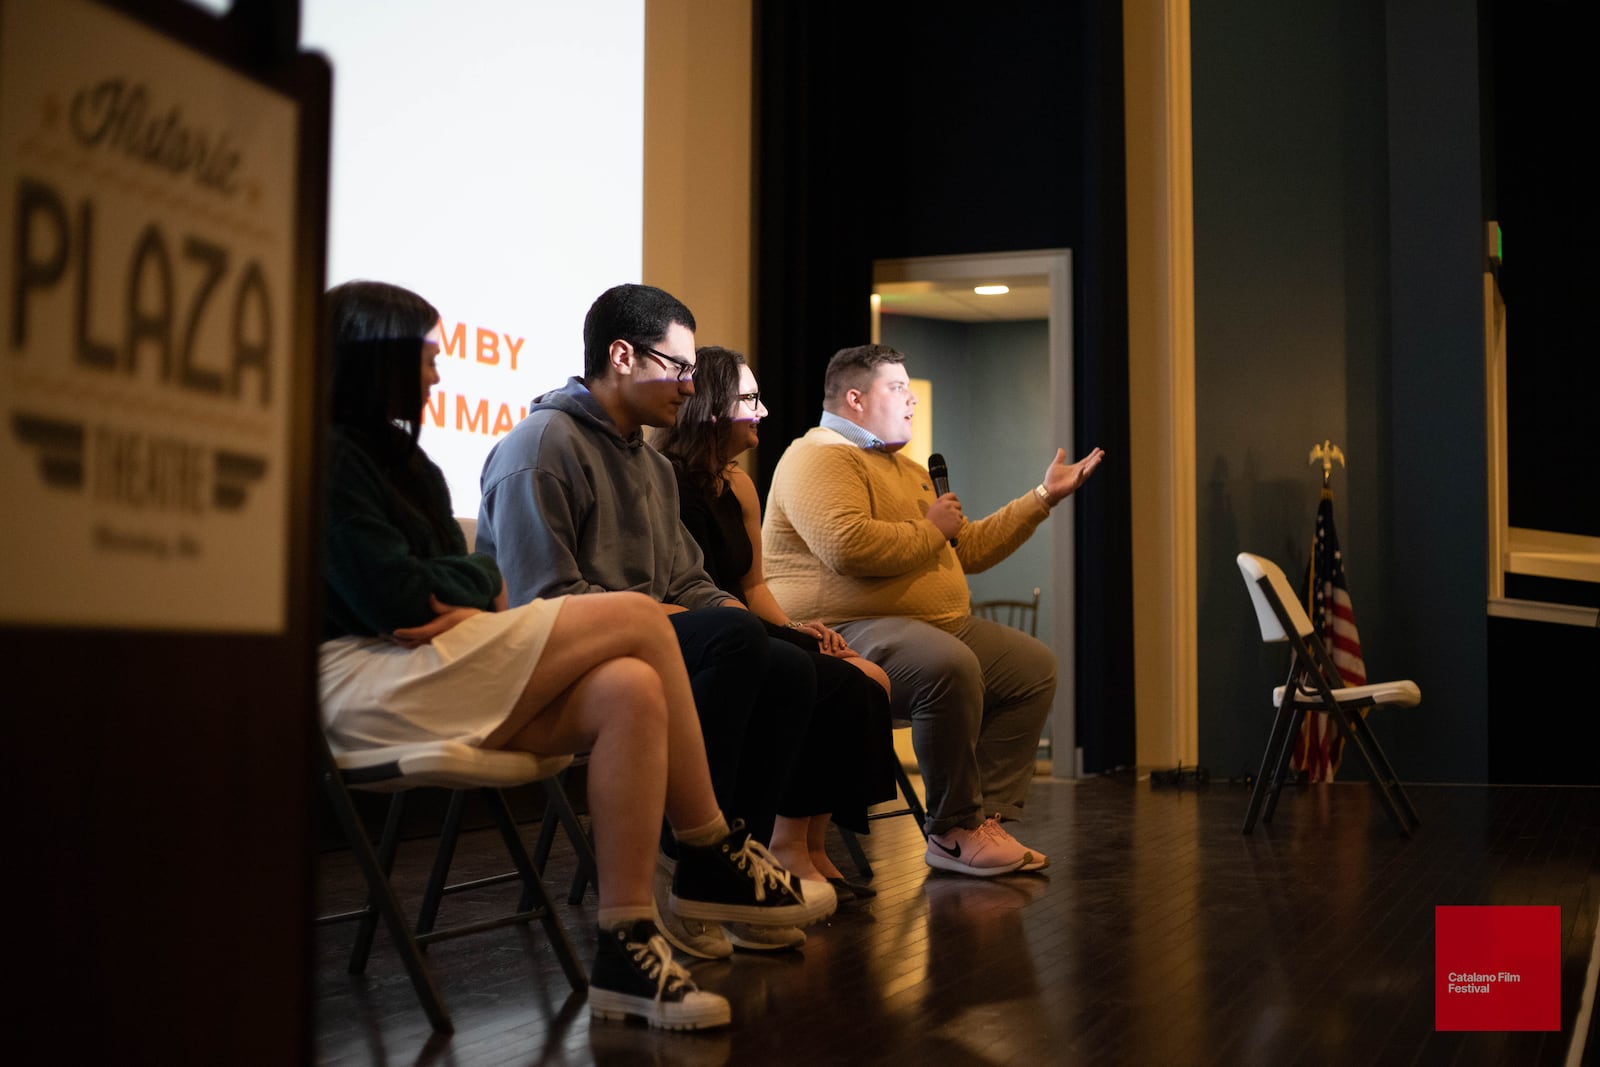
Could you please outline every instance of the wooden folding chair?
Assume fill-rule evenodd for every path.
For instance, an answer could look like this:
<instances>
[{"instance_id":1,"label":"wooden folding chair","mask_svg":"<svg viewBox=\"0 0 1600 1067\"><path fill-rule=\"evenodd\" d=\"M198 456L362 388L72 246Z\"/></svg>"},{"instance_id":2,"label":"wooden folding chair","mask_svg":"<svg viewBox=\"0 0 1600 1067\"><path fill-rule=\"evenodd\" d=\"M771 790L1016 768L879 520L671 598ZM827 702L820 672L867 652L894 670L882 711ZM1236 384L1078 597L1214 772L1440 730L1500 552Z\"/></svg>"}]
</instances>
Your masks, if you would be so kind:
<instances>
[{"instance_id":1,"label":"wooden folding chair","mask_svg":"<svg viewBox=\"0 0 1600 1067\"><path fill-rule=\"evenodd\" d=\"M538 757L522 752L478 749L452 742L428 742L335 755L319 731L319 765L324 790L367 882L369 897L365 908L318 918L319 924L351 920L361 921L348 967L351 974L364 972L377 924L384 922L434 1030L449 1033L453 1025L421 952L428 944L491 929L539 920L575 993L587 989L587 978L542 886L540 873L528 854L501 789L550 779L571 763L571 757ZM435 929L439 901L447 893L505 879L501 877L451 886L445 884L459 830L464 790L478 790L487 802L524 889L516 911L500 917ZM414 933L408 926L390 882L400 831L403 799L406 791L424 786L455 790ZM375 851L348 792L352 789L394 793L380 846Z\"/></svg>"},{"instance_id":2,"label":"wooden folding chair","mask_svg":"<svg viewBox=\"0 0 1600 1067\"><path fill-rule=\"evenodd\" d=\"M1347 741L1364 759L1388 816L1402 835L1410 837L1420 820L1365 718L1365 712L1378 706L1413 707L1420 703L1420 690L1413 681L1405 680L1347 687L1280 568L1267 559L1241 552L1236 559L1252 599L1264 642L1289 642L1292 654L1285 684L1273 690L1274 721L1253 788L1242 832L1251 833L1259 815L1261 821L1271 823L1302 716L1309 711L1326 711L1334 720Z\"/></svg>"},{"instance_id":3,"label":"wooden folding chair","mask_svg":"<svg viewBox=\"0 0 1600 1067\"><path fill-rule=\"evenodd\" d=\"M1041 588L1034 587L1031 600L1021 600L999 599L971 602L969 609L970 614L1008 625L1036 637Z\"/></svg>"}]
</instances>

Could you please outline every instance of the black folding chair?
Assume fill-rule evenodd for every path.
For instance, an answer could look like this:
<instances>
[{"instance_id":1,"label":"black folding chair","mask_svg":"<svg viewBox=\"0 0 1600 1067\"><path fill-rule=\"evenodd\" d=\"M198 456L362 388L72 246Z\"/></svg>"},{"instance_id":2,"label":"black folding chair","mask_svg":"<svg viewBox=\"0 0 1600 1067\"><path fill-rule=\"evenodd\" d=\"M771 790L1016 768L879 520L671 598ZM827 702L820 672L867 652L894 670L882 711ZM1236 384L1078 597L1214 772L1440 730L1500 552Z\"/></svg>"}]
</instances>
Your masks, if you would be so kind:
<instances>
[{"instance_id":1,"label":"black folding chair","mask_svg":"<svg viewBox=\"0 0 1600 1067\"><path fill-rule=\"evenodd\" d=\"M431 943L539 919L574 992L587 990L587 978L541 884L540 873L524 846L502 789L551 779L571 762L571 757L541 758L527 753L478 749L452 742L431 742L355 752L335 757L324 736L319 738L320 773L325 792L367 882L369 902L361 909L319 917L318 925L358 919L360 923L348 966L350 974L364 973L378 922L385 924L433 1029L448 1033L454 1028L421 951ZM524 889L516 911L499 917L435 929L439 904L445 894L507 879L503 876L447 886L446 882L460 826L465 790L477 790L486 800ZM414 932L408 925L389 881L399 841L405 792L424 786L454 790ZM380 846L375 851L348 792L352 789L393 793Z\"/></svg>"},{"instance_id":2,"label":"black folding chair","mask_svg":"<svg viewBox=\"0 0 1600 1067\"><path fill-rule=\"evenodd\" d=\"M926 839L926 812L908 773L897 754L892 754L892 760L894 777L900 793L904 800L904 806L884 811L869 812L867 818L871 821L902 816L912 816L922 836ZM855 832L844 827L837 826L838 832L862 879L869 880L875 875ZM893 724L894 730L909 729L910 720L895 720Z\"/></svg>"},{"instance_id":3,"label":"black folding chair","mask_svg":"<svg viewBox=\"0 0 1600 1067\"><path fill-rule=\"evenodd\" d=\"M535 863L541 870L546 865L558 827L564 829L577 857L577 866L567 898L569 905L580 905L588 885L595 881L597 868L591 837L580 821L572 805L567 790L572 770L587 764L587 753L575 757L572 763L558 774L545 780L547 815L541 826L533 854Z\"/></svg>"}]
</instances>

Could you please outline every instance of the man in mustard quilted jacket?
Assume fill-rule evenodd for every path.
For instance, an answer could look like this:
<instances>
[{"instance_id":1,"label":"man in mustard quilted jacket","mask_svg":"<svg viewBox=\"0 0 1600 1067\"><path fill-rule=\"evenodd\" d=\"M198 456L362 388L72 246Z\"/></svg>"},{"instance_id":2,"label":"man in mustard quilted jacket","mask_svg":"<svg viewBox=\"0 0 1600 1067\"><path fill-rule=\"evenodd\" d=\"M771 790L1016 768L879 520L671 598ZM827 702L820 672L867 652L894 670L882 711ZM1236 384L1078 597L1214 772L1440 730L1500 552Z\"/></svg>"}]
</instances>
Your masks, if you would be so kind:
<instances>
[{"instance_id":1,"label":"man in mustard quilted jacket","mask_svg":"<svg viewBox=\"0 0 1600 1067\"><path fill-rule=\"evenodd\" d=\"M981 520L968 521L954 492L936 496L927 469L898 453L910 439L915 401L901 353L890 346L870 345L840 350L828 364L821 424L790 444L775 470L763 526L764 569L769 587L791 617L824 619L862 655L883 667L892 680L895 718L908 720L927 795L928 866L981 877L1044 868L1049 858L1017 841L1002 825L1021 816L1038 743L1056 688L1055 659L1046 645L1018 630L971 615L966 573L982 571L1006 558L1044 522L1055 505L1081 487L1104 458L1100 448L1071 465L1059 448L1040 484Z\"/></svg>"}]
</instances>

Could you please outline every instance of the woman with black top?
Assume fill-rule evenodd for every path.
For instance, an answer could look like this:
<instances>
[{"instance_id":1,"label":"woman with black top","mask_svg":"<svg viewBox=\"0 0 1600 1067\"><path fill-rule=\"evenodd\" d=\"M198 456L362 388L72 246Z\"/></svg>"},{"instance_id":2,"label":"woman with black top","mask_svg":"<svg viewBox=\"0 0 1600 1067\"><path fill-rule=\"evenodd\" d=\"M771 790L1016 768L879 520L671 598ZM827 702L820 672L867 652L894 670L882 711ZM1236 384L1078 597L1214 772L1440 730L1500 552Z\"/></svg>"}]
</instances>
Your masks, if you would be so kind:
<instances>
[{"instance_id":1,"label":"woman with black top","mask_svg":"<svg viewBox=\"0 0 1600 1067\"><path fill-rule=\"evenodd\" d=\"M652 443L672 460L678 478L681 519L704 553L706 570L714 582L764 620L771 632L809 651L818 677L818 696L806 745L775 828L770 850L789 869L807 878L826 877L843 900L849 893L864 898L875 895L871 888L847 880L825 853L825 835L829 819L859 833L868 832L867 807L894 797L892 728L889 711L889 678L880 668L856 654L839 634L819 621L791 621L767 587L761 568L760 506L753 482L734 460L757 443L759 421L766 414L754 376L743 355L725 347L698 347L694 394L679 409L675 425L655 432Z\"/></svg>"},{"instance_id":2,"label":"woman with black top","mask_svg":"<svg viewBox=\"0 0 1600 1067\"><path fill-rule=\"evenodd\" d=\"M589 995L592 1014L603 1017L639 1016L654 1026L689 1029L727 1024L731 1015L726 998L697 989L656 929L651 876L664 812L681 844L674 895L730 920L782 927L805 921L807 908L788 887L792 876L745 845L747 834L731 832L715 802L690 686L673 631L657 605L643 595L620 593L540 600L508 611L503 581L492 559L467 551L442 475L416 443L430 387L438 382L439 314L413 292L378 282L350 282L328 292L333 364L326 547L324 632L319 668L324 728L336 752L438 740L551 755L589 751L589 796L598 865L599 941Z\"/></svg>"}]
</instances>

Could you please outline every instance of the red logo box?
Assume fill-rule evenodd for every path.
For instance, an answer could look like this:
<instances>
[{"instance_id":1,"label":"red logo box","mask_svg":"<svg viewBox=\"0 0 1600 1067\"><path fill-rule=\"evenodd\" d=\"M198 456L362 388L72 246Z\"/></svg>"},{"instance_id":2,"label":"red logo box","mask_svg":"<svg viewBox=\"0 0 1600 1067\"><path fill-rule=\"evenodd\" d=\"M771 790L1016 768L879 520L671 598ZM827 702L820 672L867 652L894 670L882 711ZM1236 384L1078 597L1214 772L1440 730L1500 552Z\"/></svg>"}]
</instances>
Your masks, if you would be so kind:
<instances>
[{"instance_id":1,"label":"red logo box","mask_svg":"<svg viewBox=\"0 0 1600 1067\"><path fill-rule=\"evenodd\" d=\"M1560 909L1556 906L1436 906L1436 998L1435 1027L1442 1031L1551 1031L1560 1030Z\"/></svg>"}]
</instances>

